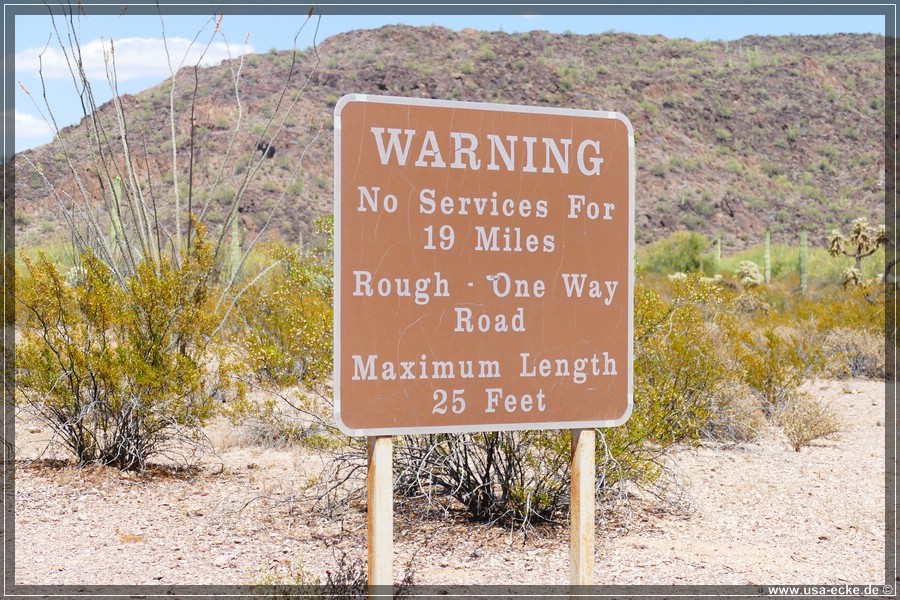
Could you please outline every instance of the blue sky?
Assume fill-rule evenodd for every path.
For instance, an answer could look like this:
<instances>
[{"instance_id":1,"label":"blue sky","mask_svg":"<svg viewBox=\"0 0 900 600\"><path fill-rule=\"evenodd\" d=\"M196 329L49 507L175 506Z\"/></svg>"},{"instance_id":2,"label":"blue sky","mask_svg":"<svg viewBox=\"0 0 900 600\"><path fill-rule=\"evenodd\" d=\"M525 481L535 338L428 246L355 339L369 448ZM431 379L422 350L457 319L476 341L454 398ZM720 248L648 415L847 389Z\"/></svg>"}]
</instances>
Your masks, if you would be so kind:
<instances>
[{"instance_id":1,"label":"blue sky","mask_svg":"<svg viewBox=\"0 0 900 600\"><path fill-rule=\"evenodd\" d=\"M245 52L264 53L271 49L307 48L334 34L355 29L376 28L386 24L439 25L458 30L466 28L513 33L534 30L585 34L615 31L699 40L734 40L749 35L806 35L840 33L885 33L884 17L877 15L664 15L607 15L595 14L561 15L517 14L495 15L323 15L307 21L308 5L297 5L292 15L286 7L280 16L225 15L217 32L215 18L203 16L144 16L138 15L77 17L76 29L99 105L113 96L103 68L103 44L108 51L110 38L114 43L119 93L135 93L165 80L171 72L161 38L164 29L171 67L196 64L207 41L213 40L202 61L209 65ZM15 78L31 95L16 85L16 152L52 141L51 111L59 128L78 122L82 115L75 90L49 17L15 15ZM40 54L51 108L44 105L37 71ZM57 20L58 26L65 32L62 22Z\"/></svg>"}]
</instances>

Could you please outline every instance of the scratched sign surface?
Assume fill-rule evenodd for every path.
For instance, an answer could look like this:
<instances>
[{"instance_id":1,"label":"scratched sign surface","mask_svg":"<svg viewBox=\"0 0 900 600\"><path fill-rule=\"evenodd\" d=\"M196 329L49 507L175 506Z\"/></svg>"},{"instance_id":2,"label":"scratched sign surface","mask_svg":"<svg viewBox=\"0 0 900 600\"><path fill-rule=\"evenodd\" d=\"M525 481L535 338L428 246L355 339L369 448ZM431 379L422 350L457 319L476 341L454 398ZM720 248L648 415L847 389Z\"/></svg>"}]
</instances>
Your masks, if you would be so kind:
<instances>
[{"instance_id":1,"label":"scratched sign surface","mask_svg":"<svg viewBox=\"0 0 900 600\"><path fill-rule=\"evenodd\" d=\"M632 411L632 371L634 142L630 122L619 113L348 95L335 108L335 417L342 430L353 435L390 435L408 433L591 427L621 425Z\"/></svg>"}]
</instances>

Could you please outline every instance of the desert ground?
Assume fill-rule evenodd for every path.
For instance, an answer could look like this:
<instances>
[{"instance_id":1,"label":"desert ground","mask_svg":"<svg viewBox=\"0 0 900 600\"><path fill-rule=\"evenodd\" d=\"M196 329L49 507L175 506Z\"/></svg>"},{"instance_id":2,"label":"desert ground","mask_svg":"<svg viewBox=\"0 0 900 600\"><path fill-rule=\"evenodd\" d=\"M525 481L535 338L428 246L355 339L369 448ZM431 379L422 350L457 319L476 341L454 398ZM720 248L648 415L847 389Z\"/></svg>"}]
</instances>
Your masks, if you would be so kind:
<instances>
[{"instance_id":1,"label":"desert ground","mask_svg":"<svg viewBox=\"0 0 900 600\"><path fill-rule=\"evenodd\" d=\"M250 445L241 429L219 422L208 429L213 448L204 454L197 471L180 473L125 473L102 467L75 468L52 442L50 429L22 415L17 420L15 479L15 582L19 584L150 585L259 583L274 576L304 572L307 581L326 578L340 560L366 560L366 518L364 501L329 515L312 507L305 493L309 479L324 470L326 458L312 449ZM735 445L708 443L675 451L671 456L670 483L662 495L633 489L626 500L597 506L595 578L597 584L882 584L885 577L885 383L876 380L827 381L809 383L808 389L836 410L841 420L841 433L795 452L781 431L771 426L754 442ZM567 523L523 531L469 522L461 512L424 513L399 505L395 508L394 571L398 580L408 565L415 584L568 584L569 574Z\"/></svg>"}]
</instances>

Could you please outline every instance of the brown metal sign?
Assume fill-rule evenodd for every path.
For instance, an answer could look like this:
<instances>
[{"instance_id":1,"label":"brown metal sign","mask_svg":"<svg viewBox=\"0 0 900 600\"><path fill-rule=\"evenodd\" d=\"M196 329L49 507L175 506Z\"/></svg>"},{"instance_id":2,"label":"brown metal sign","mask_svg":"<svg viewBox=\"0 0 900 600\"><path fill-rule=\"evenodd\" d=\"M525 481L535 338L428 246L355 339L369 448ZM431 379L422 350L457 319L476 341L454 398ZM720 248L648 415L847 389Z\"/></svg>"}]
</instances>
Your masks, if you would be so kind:
<instances>
[{"instance_id":1,"label":"brown metal sign","mask_svg":"<svg viewBox=\"0 0 900 600\"><path fill-rule=\"evenodd\" d=\"M356 95L347 95L335 107L335 417L340 428L350 435L390 435L410 433L615 426L628 419L632 405L634 141L630 121L618 113Z\"/></svg>"}]
</instances>

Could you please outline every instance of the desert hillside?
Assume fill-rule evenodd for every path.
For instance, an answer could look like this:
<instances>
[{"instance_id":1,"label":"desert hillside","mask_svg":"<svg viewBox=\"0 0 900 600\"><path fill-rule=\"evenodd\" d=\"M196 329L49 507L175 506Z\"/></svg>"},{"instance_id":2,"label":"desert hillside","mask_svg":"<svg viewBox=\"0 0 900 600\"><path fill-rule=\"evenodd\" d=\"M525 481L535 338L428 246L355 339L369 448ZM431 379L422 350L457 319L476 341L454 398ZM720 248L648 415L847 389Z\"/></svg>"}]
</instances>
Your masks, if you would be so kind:
<instances>
[{"instance_id":1,"label":"desert hillside","mask_svg":"<svg viewBox=\"0 0 900 600\"><path fill-rule=\"evenodd\" d=\"M637 186L637 241L640 246L681 228L721 236L724 250L737 250L760 242L768 227L776 242L793 242L801 227L809 228L811 244L824 245L826 233L862 215L876 222L884 219L884 38L873 35L749 37L727 43L613 33L591 35L454 31L438 27L391 26L336 35L307 52L277 51L244 57L237 94L232 78L237 62L197 70L193 139L190 130L190 104L195 85L193 68L182 69L175 79L176 141L182 157L193 155L192 191L210 225L225 222L224 205L239 191L247 171L258 157L257 140L264 139L277 149L245 192L239 209L242 228L251 233L260 229L263 216L285 191L287 201L279 205L274 233L292 242L308 234L311 219L332 209L333 106L344 93L356 93L620 111L632 121L636 134ZM16 164L16 219L19 244L38 244L61 234L57 210L36 167L62 192L76 189L64 157L85 157L82 182L97 198L105 193L100 176L87 168L89 124L88 120L64 129L53 143L19 155ZM169 99L171 80L140 93L119 98L130 120L127 134L133 152L159 197L170 196L176 180L186 194L189 164L183 157L173 176ZM109 119L106 135L117 136L111 102L100 109Z\"/></svg>"}]
</instances>

